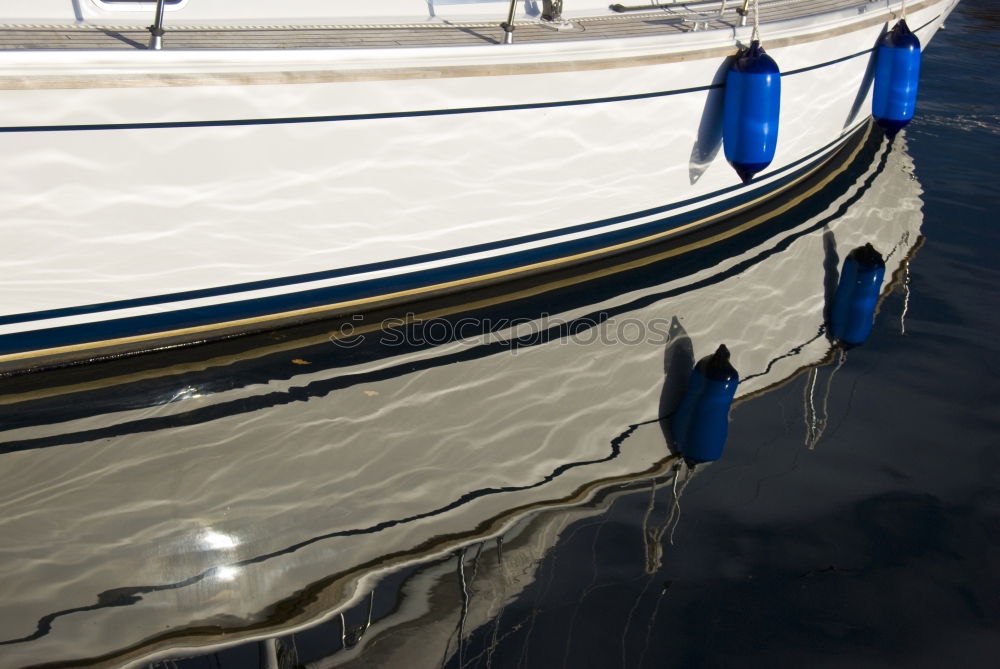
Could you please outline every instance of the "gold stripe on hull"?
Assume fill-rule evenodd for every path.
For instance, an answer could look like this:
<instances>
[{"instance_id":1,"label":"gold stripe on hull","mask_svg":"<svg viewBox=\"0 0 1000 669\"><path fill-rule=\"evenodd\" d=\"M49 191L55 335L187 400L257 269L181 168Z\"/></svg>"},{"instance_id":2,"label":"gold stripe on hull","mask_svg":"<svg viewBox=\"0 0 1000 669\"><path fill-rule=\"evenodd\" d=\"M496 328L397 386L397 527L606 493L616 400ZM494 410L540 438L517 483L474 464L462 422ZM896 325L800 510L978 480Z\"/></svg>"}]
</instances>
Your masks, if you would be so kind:
<instances>
[{"instance_id":1,"label":"gold stripe on hull","mask_svg":"<svg viewBox=\"0 0 1000 669\"><path fill-rule=\"evenodd\" d=\"M839 146L831 149L829 157L782 187L732 209L705 217L682 226L611 246L511 269L370 297L333 303L326 305L206 325L50 348L0 355L0 366L31 360L62 358L67 362L99 357L101 352L118 354L159 348L155 342L173 345L243 333L258 332L271 328L357 313L437 295L452 293L516 278L563 268L657 243L757 207L767 201L778 198L825 167L840 150ZM848 167L871 134L873 125L869 121L852 151L839 166L810 188L755 217L697 241L612 267L584 273L514 293L420 315L419 318L429 318L513 300L638 267L702 248L741 233L789 210L821 190ZM854 136L853 132L845 135L845 142Z\"/></svg>"}]
</instances>

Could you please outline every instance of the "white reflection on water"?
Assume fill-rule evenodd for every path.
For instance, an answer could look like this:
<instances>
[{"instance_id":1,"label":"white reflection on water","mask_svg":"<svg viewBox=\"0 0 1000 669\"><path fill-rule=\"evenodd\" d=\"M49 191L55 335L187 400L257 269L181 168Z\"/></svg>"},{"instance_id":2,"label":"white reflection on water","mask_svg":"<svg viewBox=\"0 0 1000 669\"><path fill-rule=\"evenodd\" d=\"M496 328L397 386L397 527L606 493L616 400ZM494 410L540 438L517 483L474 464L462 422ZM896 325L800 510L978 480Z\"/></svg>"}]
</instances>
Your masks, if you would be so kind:
<instances>
[{"instance_id":1,"label":"white reflection on water","mask_svg":"<svg viewBox=\"0 0 1000 669\"><path fill-rule=\"evenodd\" d=\"M218 550L235 548L239 544L238 540L231 536L211 530L207 530L200 538L200 542L203 547L209 550Z\"/></svg>"}]
</instances>

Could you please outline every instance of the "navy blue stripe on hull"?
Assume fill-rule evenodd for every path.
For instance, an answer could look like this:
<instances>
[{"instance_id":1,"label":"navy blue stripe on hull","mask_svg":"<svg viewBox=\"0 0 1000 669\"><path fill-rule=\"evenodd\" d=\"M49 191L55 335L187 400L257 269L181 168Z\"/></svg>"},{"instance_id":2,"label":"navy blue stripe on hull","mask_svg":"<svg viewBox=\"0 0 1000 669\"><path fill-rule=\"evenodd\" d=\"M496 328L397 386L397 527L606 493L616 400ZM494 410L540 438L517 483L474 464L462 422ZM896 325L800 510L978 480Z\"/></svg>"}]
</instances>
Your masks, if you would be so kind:
<instances>
[{"instance_id":1,"label":"navy blue stripe on hull","mask_svg":"<svg viewBox=\"0 0 1000 669\"><path fill-rule=\"evenodd\" d=\"M487 357L496 353L538 346L566 337L588 327L670 298L711 286L740 275L760 263L789 249L793 242L817 231L842 215L869 192L876 178L884 172L891 149L883 147L875 169L846 201L839 198L859 179L858 168L877 158L882 137L873 134L854 163L827 188L796 208L796 212L774 218L737 240L733 249L720 242L705 250L709 255L690 254L688 263L671 261L631 270L640 274L613 274L581 288L578 284L515 301L513 312L501 305L499 312L476 309L484 317L479 324L525 322L560 309L587 309L586 313L521 339L489 338L485 343L452 352L359 372L351 371L358 365L389 358L388 348L376 343L352 349L350 357L321 343L297 349L296 356L312 361L318 369L334 376L314 380L290 393L272 392L197 408L190 412L142 418L110 427L6 443L0 446L0 454L59 446L201 423L294 401L304 401L350 387L356 387L415 372ZM0 421L8 430L52 423L54 414L63 422L87 416L162 404L165 398L176 396L178 380L168 375L153 381L147 378L120 386L120 393L108 393L106 388L83 391L68 402L63 394L0 408ZM287 380L296 376L287 351L227 363L221 373L219 367L201 368L186 375L184 385L196 386L205 395L261 384L262 379ZM752 249L754 253L720 272L683 285L647 293L620 305L597 304L629 291L643 291L692 274ZM392 347L391 356L432 349L436 344L426 341L403 349ZM789 219L797 223L812 216L819 217L806 228L787 228ZM837 201L835 211L828 208Z\"/></svg>"},{"instance_id":2,"label":"navy blue stripe on hull","mask_svg":"<svg viewBox=\"0 0 1000 669\"><path fill-rule=\"evenodd\" d=\"M505 270L515 270L538 263L549 262L586 252L599 252L610 247L674 229L715 214L723 214L765 194L755 191L686 213L672 216L624 229L534 249L387 277L316 289L304 290L282 295L176 310L154 314L76 325L48 328L0 336L0 355L77 345L126 337L150 335L179 329L207 326L244 319L264 317L303 309L318 308L337 303L378 297L402 291L421 289L447 282L470 279ZM780 190L827 160L829 156L823 155L787 174L768 186L770 192ZM854 133L837 141L844 141Z\"/></svg>"},{"instance_id":3,"label":"navy blue stripe on hull","mask_svg":"<svg viewBox=\"0 0 1000 669\"><path fill-rule=\"evenodd\" d=\"M727 209L758 196L759 193L745 194L745 186L737 184L699 197L600 220L504 240L387 261L291 276L190 291L34 312L0 316L0 325L5 325L133 308L227 295L292 285L451 259L593 230L672 211L732 193L741 193L738 197L714 208L707 207L699 210L703 216ZM812 161L843 141L843 136L808 155L766 175L770 177L795 170ZM864 123L860 123L844 135L852 133Z\"/></svg>"},{"instance_id":4,"label":"navy blue stripe on hull","mask_svg":"<svg viewBox=\"0 0 1000 669\"><path fill-rule=\"evenodd\" d=\"M605 227L693 205L712 198L741 190L743 186L735 185L704 196L601 220L505 240L388 261L232 285L66 308L0 316L1 325L72 316L218 296L291 285L448 259ZM375 115L350 115L280 119L229 120L206 122L180 122L176 124L122 124L55 126L0 127L0 132L19 132L69 130L95 130L173 127L195 127L199 125L268 125L284 123L341 121L362 118L389 118L392 114ZM429 111L423 112L399 112L399 117L456 113L469 113L590 104L649 98L722 88L722 83L705 86L642 94L560 102ZM841 58L783 73L788 76L840 63L855 58L871 54L873 50L864 50ZM771 173L775 175L794 169L813 159L842 140L838 139L807 156ZM913 31L920 31L939 19L939 15Z\"/></svg>"}]
</instances>

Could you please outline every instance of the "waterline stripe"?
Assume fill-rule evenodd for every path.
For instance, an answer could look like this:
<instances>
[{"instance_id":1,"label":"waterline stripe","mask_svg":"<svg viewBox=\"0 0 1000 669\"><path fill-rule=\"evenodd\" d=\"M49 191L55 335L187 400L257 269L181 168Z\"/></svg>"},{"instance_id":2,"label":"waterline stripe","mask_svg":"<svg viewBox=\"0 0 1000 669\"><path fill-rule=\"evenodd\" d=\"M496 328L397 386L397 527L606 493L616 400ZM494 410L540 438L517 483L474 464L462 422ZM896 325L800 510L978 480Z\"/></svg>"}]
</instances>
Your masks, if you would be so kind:
<instances>
[{"instance_id":1,"label":"waterline stripe","mask_svg":"<svg viewBox=\"0 0 1000 669\"><path fill-rule=\"evenodd\" d=\"M232 317L238 313L234 310L247 306L238 304L220 304L214 314L206 315L198 309L108 322L38 331L6 337L15 352L0 356L0 363L39 357L80 353L108 347L129 345L175 337L207 334L224 329L246 329L273 327L276 320L301 319L307 317L318 318L367 309L393 300L412 299L429 294L467 288L474 285L513 277L526 272L546 270L620 251L625 251L668 238L681 231L700 227L725 216L749 209L773 196L774 190L734 210L724 211L690 223L612 245L525 266L518 266L485 274L403 289L394 292L276 313L269 304L265 315L219 322L219 317ZM846 168L842 167L807 193L793 198L761 215L712 237L667 252L665 257L701 247L736 234L787 210L821 187ZM787 190L820 169L827 161L818 161L778 190ZM205 323L163 331L164 327L181 325L175 321L180 316L200 320ZM133 334L118 337L127 326ZM869 123L865 138L873 129ZM859 140L856 154L863 140Z\"/></svg>"},{"instance_id":2,"label":"waterline stripe","mask_svg":"<svg viewBox=\"0 0 1000 669\"><path fill-rule=\"evenodd\" d=\"M884 171L891 146L881 143L882 158L854 194L834 212L804 228L779 237L773 246L718 273L689 283L639 297L627 303L611 307L605 306L539 333L540 337L525 345L516 335L508 340L492 341L466 349L415 360L407 358L405 362L368 371L330 370L335 376L323 377L283 390L267 387L265 404L254 404L254 396L242 396L194 409L200 418L177 418L191 414L191 410L121 423L105 428L90 428L46 437L8 440L0 449L0 454L56 446L158 430L177 424L171 421L181 420L186 424L211 420L235 414L220 409L221 413L211 413L211 407L229 406L241 414L284 403L293 391L298 401L324 396L334 391L396 377L403 368L409 373L476 359L509 349L514 341L518 341L517 348L539 345L577 331L577 324L582 322L597 323L604 317L612 318L671 297L709 286L741 274L760 262L788 248L793 241L822 227L839 216L871 189L876 177ZM603 279L662 260L658 254L651 259L644 257L621 264L536 285L514 292L416 314L412 320L418 322L450 317L463 312L477 312L506 303L529 300L541 294L575 286L588 281ZM19 395L0 396L0 406L77 392L102 391L107 387L126 384L178 373L183 368L167 368L115 378L103 378L95 384L74 385ZM835 178L839 178L874 139L870 133L859 140L859 148L847 157ZM351 336L365 335L381 331L382 323L372 323L353 329ZM214 366L233 364L233 359L223 357L213 359L198 371ZM286 348L271 346L264 348L264 356ZM11 429L24 429L36 424L24 421ZM329 342L333 336L326 334L311 343ZM673 282L686 275L678 274L664 279ZM64 410L72 412L77 403L67 403ZM86 417L92 415L91 409L84 409Z\"/></svg>"}]
</instances>

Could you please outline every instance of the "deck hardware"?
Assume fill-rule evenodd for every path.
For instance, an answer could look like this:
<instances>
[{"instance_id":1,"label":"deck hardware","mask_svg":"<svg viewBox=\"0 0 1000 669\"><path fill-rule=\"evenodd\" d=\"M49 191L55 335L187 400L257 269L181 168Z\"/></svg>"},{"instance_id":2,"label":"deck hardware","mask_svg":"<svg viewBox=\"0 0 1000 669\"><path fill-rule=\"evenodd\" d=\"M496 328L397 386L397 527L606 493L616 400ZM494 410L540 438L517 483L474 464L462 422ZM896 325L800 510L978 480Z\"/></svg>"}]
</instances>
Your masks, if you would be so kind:
<instances>
[{"instance_id":1,"label":"deck hardware","mask_svg":"<svg viewBox=\"0 0 1000 669\"><path fill-rule=\"evenodd\" d=\"M750 0L744 0L744 1L741 7L737 9L737 12L740 16L740 26L745 26L747 22L749 12Z\"/></svg>"},{"instance_id":2,"label":"deck hardware","mask_svg":"<svg viewBox=\"0 0 1000 669\"><path fill-rule=\"evenodd\" d=\"M654 9L667 9L672 3L655 3L657 4L643 5L630 5L616 4L610 5L609 9L615 12L621 13L647 11Z\"/></svg>"},{"instance_id":3,"label":"deck hardware","mask_svg":"<svg viewBox=\"0 0 1000 669\"><path fill-rule=\"evenodd\" d=\"M501 27L505 32L503 43L506 44L513 44L514 19L516 8L517 0L511 0L509 6L507 20L501 24Z\"/></svg>"},{"instance_id":4,"label":"deck hardware","mask_svg":"<svg viewBox=\"0 0 1000 669\"><path fill-rule=\"evenodd\" d=\"M680 20L682 24L691 26L691 31L696 32L700 30L707 30L713 17L699 16L694 16Z\"/></svg>"},{"instance_id":5,"label":"deck hardware","mask_svg":"<svg viewBox=\"0 0 1000 669\"><path fill-rule=\"evenodd\" d=\"M557 23L562 21L562 12L563 0L543 0L542 19L548 21Z\"/></svg>"},{"instance_id":6,"label":"deck hardware","mask_svg":"<svg viewBox=\"0 0 1000 669\"><path fill-rule=\"evenodd\" d=\"M152 50L161 50L164 32L163 25L163 21L165 4L165 0L157 0L157 2L154 19L154 23L148 27L151 36L148 49Z\"/></svg>"}]
</instances>

